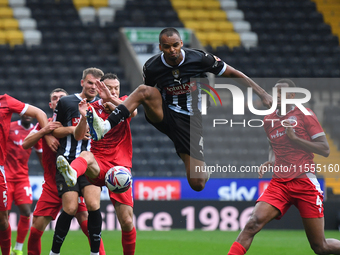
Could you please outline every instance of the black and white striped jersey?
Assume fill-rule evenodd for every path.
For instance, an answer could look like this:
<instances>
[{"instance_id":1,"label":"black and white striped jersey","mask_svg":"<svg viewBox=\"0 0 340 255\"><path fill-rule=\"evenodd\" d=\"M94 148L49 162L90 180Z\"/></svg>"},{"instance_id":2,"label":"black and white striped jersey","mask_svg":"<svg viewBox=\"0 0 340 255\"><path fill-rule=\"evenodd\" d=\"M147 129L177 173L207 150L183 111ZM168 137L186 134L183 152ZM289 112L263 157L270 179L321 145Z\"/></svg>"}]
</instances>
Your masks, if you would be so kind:
<instances>
[{"instance_id":1,"label":"black and white striped jersey","mask_svg":"<svg viewBox=\"0 0 340 255\"><path fill-rule=\"evenodd\" d=\"M166 63L163 53L158 54L150 58L145 64L143 68L144 81L145 85L154 86L158 88L169 108L176 112L188 115L193 115L200 112L201 106L201 93L202 89L209 89L206 87L204 88L204 83L199 81L206 77L206 72L210 72L217 75L223 74L227 67L226 63L212 54L199 50L193 49L181 48L183 59L180 64L176 66L172 66ZM206 82L207 78L203 80Z\"/></svg>"}]
</instances>

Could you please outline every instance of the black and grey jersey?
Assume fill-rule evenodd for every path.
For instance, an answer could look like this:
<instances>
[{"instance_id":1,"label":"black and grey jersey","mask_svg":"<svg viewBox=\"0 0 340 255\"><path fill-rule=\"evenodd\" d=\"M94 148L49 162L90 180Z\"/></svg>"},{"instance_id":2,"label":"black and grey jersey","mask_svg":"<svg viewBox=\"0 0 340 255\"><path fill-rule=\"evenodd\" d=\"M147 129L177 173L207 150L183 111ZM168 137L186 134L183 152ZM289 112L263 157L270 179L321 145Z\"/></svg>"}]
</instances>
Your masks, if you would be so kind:
<instances>
[{"instance_id":1,"label":"black and grey jersey","mask_svg":"<svg viewBox=\"0 0 340 255\"><path fill-rule=\"evenodd\" d=\"M77 94L61 97L58 103L54 113L54 120L60 122L64 127L69 126L76 126L80 119L80 114L78 109L78 105L82 98ZM89 152L91 145L91 140L82 140L78 141L74 138L73 134L71 134L59 140L60 144L57 152L57 156L62 155L67 159L71 161L77 157L78 157L81 152L85 150ZM91 103L99 99L96 98L89 103Z\"/></svg>"},{"instance_id":2,"label":"black and grey jersey","mask_svg":"<svg viewBox=\"0 0 340 255\"><path fill-rule=\"evenodd\" d=\"M154 86L158 88L169 108L176 112L188 115L194 115L201 111L201 97L202 83L198 82L201 78L206 78L206 72L210 72L216 75L222 75L227 68L227 64L217 57L212 54L200 50L183 48L182 49L183 60L176 66L172 66L166 63L163 53L158 54L149 59L144 65L143 70L144 81L145 85Z\"/></svg>"}]
</instances>

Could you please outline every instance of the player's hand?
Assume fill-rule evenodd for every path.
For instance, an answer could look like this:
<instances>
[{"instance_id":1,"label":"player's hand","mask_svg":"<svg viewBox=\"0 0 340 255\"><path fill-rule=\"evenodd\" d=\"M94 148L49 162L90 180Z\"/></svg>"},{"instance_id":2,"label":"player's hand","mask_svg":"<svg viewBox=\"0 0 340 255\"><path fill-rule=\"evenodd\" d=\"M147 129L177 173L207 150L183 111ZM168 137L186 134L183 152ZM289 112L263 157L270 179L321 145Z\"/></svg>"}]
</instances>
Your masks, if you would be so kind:
<instances>
[{"instance_id":1,"label":"player's hand","mask_svg":"<svg viewBox=\"0 0 340 255\"><path fill-rule=\"evenodd\" d=\"M295 122L290 122L289 120L285 120L281 123L285 126L286 133L289 139L292 140L294 140L298 137L295 134L293 127L294 123Z\"/></svg>"},{"instance_id":2,"label":"player's hand","mask_svg":"<svg viewBox=\"0 0 340 255\"><path fill-rule=\"evenodd\" d=\"M56 138L50 134L48 134L44 136L44 140L45 139L47 144L52 151L56 153L60 144L57 138Z\"/></svg>"},{"instance_id":3,"label":"player's hand","mask_svg":"<svg viewBox=\"0 0 340 255\"><path fill-rule=\"evenodd\" d=\"M260 166L258 174L260 179L261 178L262 178L264 174L264 173L268 171L269 167L273 166L273 162L268 161L264 163Z\"/></svg>"},{"instance_id":4,"label":"player's hand","mask_svg":"<svg viewBox=\"0 0 340 255\"><path fill-rule=\"evenodd\" d=\"M261 98L263 105L269 109L271 108L273 101L273 99L271 95L269 95L266 91L265 94L263 94Z\"/></svg>"},{"instance_id":5,"label":"player's hand","mask_svg":"<svg viewBox=\"0 0 340 255\"><path fill-rule=\"evenodd\" d=\"M105 82L102 82L98 80L96 80L96 87L98 94L103 100L105 102L109 100L110 100L111 96L112 96L109 90L104 83Z\"/></svg>"},{"instance_id":6,"label":"player's hand","mask_svg":"<svg viewBox=\"0 0 340 255\"><path fill-rule=\"evenodd\" d=\"M62 127L62 124L59 122L58 121L54 122L52 121L54 120L50 120L47 124L43 129L45 134L49 134L50 133L57 128Z\"/></svg>"},{"instance_id":7,"label":"player's hand","mask_svg":"<svg viewBox=\"0 0 340 255\"><path fill-rule=\"evenodd\" d=\"M116 107L113 103L109 102L107 102L103 104L104 108L105 108L105 112L109 114L113 111L114 111Z\"/></svg>"},{"instance_id":8,"label":"player's hand","mask_svg":"<svg viewBox=\"0 0 340 255\"><path fill-rule=\"evenodd\" d=\"M78 105L79 111L82 117L86 117L86 113L89 105L86 100L87 99L83 99L83 101L82 99Z\"/></svg>"},{"instance_id":9,"label":"player's hand","mask_svg":"<svg viewBox=\"0 0 340 255\"><path fill-rule=\"evenodd\" d=\"M89 129L88 129L84 136L83 140L90 140L91 138L90 132Z\"/></svg>"}]
</instances>

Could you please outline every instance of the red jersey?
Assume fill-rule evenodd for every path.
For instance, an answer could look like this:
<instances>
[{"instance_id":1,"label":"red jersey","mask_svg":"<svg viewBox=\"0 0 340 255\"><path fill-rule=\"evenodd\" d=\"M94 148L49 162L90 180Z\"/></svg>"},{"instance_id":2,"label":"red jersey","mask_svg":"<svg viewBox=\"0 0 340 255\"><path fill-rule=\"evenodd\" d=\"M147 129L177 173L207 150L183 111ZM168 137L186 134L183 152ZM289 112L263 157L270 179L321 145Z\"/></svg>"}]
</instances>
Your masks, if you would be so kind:
<instances>
[{"instance_id":1,"label":"red jersey","mask_svg":"<svg viewBox=\"0 0 340 255\"><path fill-rule=\"evenodd\" d=\"M22 146L23 142L26 137L34 127L32 123L28 129L24 128L21 124L21 120L18 121L11 122L9 136L7 142L7 156L5 164L5 168L6 178L9 181L15 181L21 178L26 179L28 175L28 161L32 151L32 148L25 150ZM40 140L39 142L34 145L35 150L42 153L42 144Z\"/></svg>"},{"instance_id":2,"label":"red jersey","mask_svg":"<svg viewBox=\"0 0 340 255\"><path fill-rule=\"evenodd\" d=\"M276 111L264 118L264 128L268 138L270 140L275 156L275 163L273 171L274 173L273 178L285 178L281 181L288 181L301 175L307 172L316 172L312 169L315 167L313 162L314 154L308 151L291 141L286 134L285 128L281 123L281 121L289 119L291 124L296 135L300 138L310 141L325 134L315 115L311 110L307 108L311 115L305 115L299 108L295 107L284 116L279 116Z\"/></svg>"},{"instance_id":3,"label":"red jersey","mask_svg":"<svg viewBox=\"0 0 340 255\"><path fill-rule=\"evenodd\" d=\"M132 139L131 135L130 124L131 119L130 117L113 128L107 133L105 134L104 138L98 141L91 141L91 151L95 157L100 159L111 163L118 166L124 166L128 168L132 168ZM106 120L110 114L106 113L102 104L102 99L91 104L96 111L99 117L100 117L104 120ZM124 96L119 99L123 101L128 97Z\"/></svg>"},{"instance_id":4,"label":"red jersey","mask_svg":"<svg viewBox=\"0 0 340 255\"><path fill-rule=\"evenodd\" d=\"M53 152L47 144L45 139L43 138L39 140L42 141L42 145L43 151L42 160L44 172L44 180L43 189L47 189L51 190L57 194L57 190L55 177L56 173L56 153ZM38 122L32 132L36 132L40 130L41 128ZM52 120L50 118L48 121Z\"/></svg>"},{"instance_id":5,"label":"red jersey","mask_svg":"<svg viewBox=\"0 0 340 255\"><path fill-rule=\"evenodd\" d=\"M4 166L7 153L6 144L7 144L7 140L9 133L11 118L13 113L17 113L21 115L22 115L27 111L28 105L6 94L4 95L0 95L0 166Z\"/></svg>"}]
</instances>

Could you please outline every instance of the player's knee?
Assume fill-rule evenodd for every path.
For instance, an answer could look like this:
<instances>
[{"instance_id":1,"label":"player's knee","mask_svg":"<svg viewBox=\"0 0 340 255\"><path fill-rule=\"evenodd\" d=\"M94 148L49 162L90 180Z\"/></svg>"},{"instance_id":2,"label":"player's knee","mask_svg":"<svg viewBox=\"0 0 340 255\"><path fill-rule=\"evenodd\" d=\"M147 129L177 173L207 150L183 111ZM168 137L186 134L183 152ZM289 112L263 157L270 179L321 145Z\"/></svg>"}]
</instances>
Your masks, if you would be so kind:
<instances>
[{"instance_id":1,"label":"player's knee","mask_svg":"<svg viewBox=\"0 0 340 255\"><path fill-rule=\"evenodd\" d=\"M92 200L90 201L86 201L86 206L89 212L90 211L95 211L99 209L100 209L100 203L98 201L94 201Z\"/></svg>"},{"instance_id":2,"label":"player's knee","mask_svg":"<svg viewBox=\"0 0 340 255\"><path fill-rule=\"evenodd\" d=\"M315 254L321 255L324 254L329 254L329 252L328 252L323 244L315 243L311 243L310 245Z\"/></svg>"},{"instance_id":3,"label":"player's knee","mask_svg":"<svg viewBox=\"0 0 340 255\"><path fill-rule=\"evenodd\" d=\"M120 222L122 230L127 232L132 230L133 228L133 223L132 218L129 217L122 219Z\"/></svg>"},{"instance_id":4,"label":"player's knee","mask_svg":"<svg viewBox=\"0 0 340 255\"><path fill-rule=\"evenodd\" d=\"M152 87L142 84L143 85L139 85L137 89L138 93L140 97L141 99L142 97L142 101L145 101L150 95L150 88L152 88Z\"/></svg>"},{"instance_id":5,"label":"player's knee","mask_svg":"<svg viewBox=\"0 0 340 255\"><path fill-rule=\"evenodd\" d=\"M78 209L78 206L76 205L68 205L68 206L63 208L63 209L67 214L71 215L75 215Z\"/></svg>"},{"instance_id":6,"label":"player's knee","mask_svg":"<svg viewBox=\"0 0 340 255\"><path fill-rule=\"evenodd\" d=\"M8 217L7 215L3 213L2 215L0 212L0 230L5 230L7 229L9 224L8 221Z\"/></svg>"},{"instance_id":7,"label":"player's knee","mask_svg":"<svg viewBox=\"0 0 340 255\"><path fill-rule=\"evenodd\" d=\"M197 178L191 178L189 181L189 183L192 189L196 191L198 191L198 192L203 190L205 186L205 182L207 182L203 179Z\"/></svg>"},{"instance_id":8,"label":"player's knee","mask_svg":"<svg viewBox=\"0 0 340 255\"><path fill-rule=\"evenodd\" d=\"M257 216L256 215L252 215L249 219L243 231L244 231L251 234L252 235L254 235L261 230L262 226L259 221Z\"/></svg>"}]
</instances>

